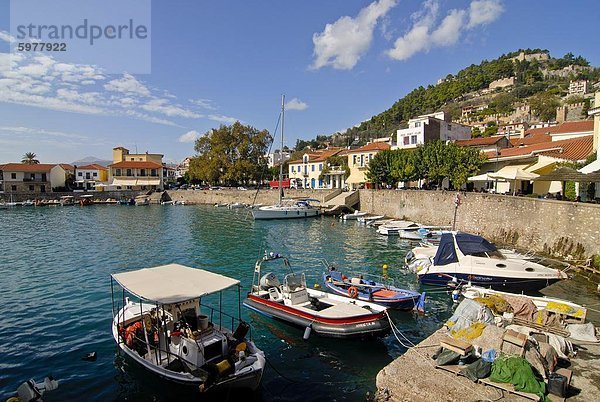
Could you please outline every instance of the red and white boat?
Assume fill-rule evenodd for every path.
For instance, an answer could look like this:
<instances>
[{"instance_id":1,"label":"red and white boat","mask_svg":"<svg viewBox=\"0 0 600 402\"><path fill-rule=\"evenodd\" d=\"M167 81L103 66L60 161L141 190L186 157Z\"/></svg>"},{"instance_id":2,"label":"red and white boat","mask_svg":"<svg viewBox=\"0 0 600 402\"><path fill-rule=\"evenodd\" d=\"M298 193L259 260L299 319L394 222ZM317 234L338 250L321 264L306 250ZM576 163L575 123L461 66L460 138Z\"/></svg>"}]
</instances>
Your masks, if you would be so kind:
<instances>
[{"instance_id":1,"label":"red and white boat","mask_svg":"<svg viewBox=\"0 0 600 402\"><path fill-rule=\"evenodd\" d=\"M307 287L304 273L290 273L285 276L282 285L272 271L261 276L261 264L268 261L282 260L286 267L290 267L288 259L277 254L272 253L256 261L252 288L243 303L247 307L267 316L280 320L299 327L306 328L304 338L308 337L312 331L321 336L341 338L356 338L377 336L386 334L390 329L389 319L385 307L370 302L362 301L313 289Z\"/></svg>"}]
</instances>

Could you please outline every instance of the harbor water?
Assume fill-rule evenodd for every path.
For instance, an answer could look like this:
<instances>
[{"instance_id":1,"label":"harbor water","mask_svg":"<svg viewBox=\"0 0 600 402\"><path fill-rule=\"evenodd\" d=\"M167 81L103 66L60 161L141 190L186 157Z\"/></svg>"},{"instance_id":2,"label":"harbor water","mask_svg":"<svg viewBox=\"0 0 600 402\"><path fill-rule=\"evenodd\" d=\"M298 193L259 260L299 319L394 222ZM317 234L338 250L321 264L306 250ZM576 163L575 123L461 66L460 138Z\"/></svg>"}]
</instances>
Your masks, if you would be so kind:
<instances>
[{"instance_id":1,"label":"harbor water","mask_svg":"<svg viewBox=\"0 0 600 402\"><path fill-rule=\"evenodd\" d=\"M267 250L289 256L293 271L305 271L310 286L320 283L324 268L322 259L334 263L339 269L381 274L383 264L397 286L418 290L416 276L402 269L404 257L412 244L396 238L387 238L355 222L344 223L331 218L285 221L253 221L248 210L230 210L205 206L156 206L142 207L114 206L21 208L0 211L3 250L0 262L0 400L11 397L18 385L30 378L40 380L51 373L59 382L59 388L46 395L43 400L132 401L180 399L182 390L161 385L159 381L119 355L110 331L112 315L110 273L165 264L173 262L206 269L239 279L242 285L242 295L250 289L255 261ZM391 335L379 340L355 341L323 339L313 334L307 341L302 339L303 331L242 308L242 316L251 324L253 340L265 352L268 362L260 389L256 393L244 395L246 400L269 401L297 401L364 400L367 392L373 393L376 373L406 349ZM412 342L418 342L436 330L452 311L451 297L437 289L430 289L425 317L403 312L392 312L394 322ZM592 288L594 284L580 279L553 286L548 294L572 298L574 292L585 299L583 288ZM224 291L224 305L228 312L238 314L237 290ZM97 361L86 361L81 358L92 351L97 352ZM197 393L186 390L188 401L201 399ZM286 272L277 265L272 265L281 279Z\"/></svg>"}]
</instances>

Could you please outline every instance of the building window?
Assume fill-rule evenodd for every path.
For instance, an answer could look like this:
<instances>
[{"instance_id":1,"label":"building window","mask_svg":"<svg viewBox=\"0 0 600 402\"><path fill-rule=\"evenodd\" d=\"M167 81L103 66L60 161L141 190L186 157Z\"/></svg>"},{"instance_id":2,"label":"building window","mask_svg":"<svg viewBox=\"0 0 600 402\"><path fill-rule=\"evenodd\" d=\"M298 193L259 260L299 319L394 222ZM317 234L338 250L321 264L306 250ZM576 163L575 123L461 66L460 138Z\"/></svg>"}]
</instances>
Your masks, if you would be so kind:
<instances>
[{"instance_id":1,"label":"building window","mask_svg":"<svg viewBox=\"0 0 600 402\"><path fill-rule=\"evenodd\" d=\"M141 169L140 171L140 175L142 176L146 176L146 169Z\"/></svg>"},{"instance_id":2,"label":"building window","mask_svg":"<svg viewBox=\"0 0 600 402\"><path fill-rule=\"evenodd\" d=\"M12 185L11 187L11 191L15 192L16 190L17 192L17 187L16 185Z\"/></svg>"},{"instance_id":3,"label":"building window","mask_svg":"<svg viewBox=\"0 0 600 402\"><path fill-rule=\"evenodd\" d=\"M31 180L34 180L35 178L35 173L31 173L30 176Z\"/></svg>"},{"instance_id":4,"label":"building window","mask_svg":"<svg viewBox=\"0 0 600 402\"><path fill-rule=\"evenodd\" d=\"M311 171L314 172L315 170L315 165L313 165L315 164L311 165Z\"/></svg>"},{"instance_id":5,"label":"building window","mask_svg":"<svg viewBox=\"0 0 600 402\"><path fill-rule=\"evenodd\" d=\"M16 173L11 173L11 179L16 179Z\"/></svg>"},{"instance_id":6,"label":"building window","mask_svg":"<svg viewBox=\"0 0 600 402\"><path fill-rule=\"evenodd\" d=\"M97 177L98 175L98 173L97 172L93 172L93 177Z\"/></svg>"},{"instance_id":7,"label":"building window","mask_svg":"<svg viewBox=\"0 0 600 402\"><path fill-rule=\"evenodd\" d=\"M411 136L411 144L417 144L417 137L418 136L415 135Z\"/></svg>"},{"instance_id":8,"label":"building window","mask_svg":"<svg viewBox=\"0 0 600 402\"><path fill-rule=\"evenodd\" d=\"M447 126L448 131L451 131L452 130L452 126L453 125L449 124Z\"/></svg>"},{"instance_id":9,"label":"building window","mask_svg":"<svg viewBox=\"0 0 600 402\"><path fill-rule=\"evenodd\" d=\"M29 191L32 191L33 193L34 189L34 185L29 185Z\"/></svg>"},{"instance_id":10,"label":"building window","mask_svg":"<svg viewBox=\"0 0 600 402\"><path fill-rule=\"evenodd\" d=\"M115 176L121 176L121 169L116 169L115 172Z\"/></svg>"},{"instance_id":11,"label":"building window","mask_svg":"<svg viewBox=\"0 0 600 402\"><path fill-rule=\"evenodd\" d=\"M353 155L353 165L356 165L357 161L357 155Z\"/></svg>"},{"instance_id":12,"label":"building window","mask_svg":"<svg viewBox=\"0 0 600 402\"><path fill-rule=\"evenodd\" d=\"M292 173L293 172L295 172L295 168L293 165L291 168Z\"/></svg>"},{"instance_id":13,"label":"building window","mask_svg":"<svg viewBox=\"0 0 600 402\"><path fill-rule=\"evenodd\" d=\"M403 137L403 144L405 145L409 145L410 139L408 136L404 136L406 137Z\"/></svg>"},{"instance_id":14,"label":"building window","mask_svg":"<svg viewBox=\"0 0 600 402\"><path fill-rule=\"evenodd\" d=\"M82 172L78 172L78 176L81 177L83 176L83 173Z\"/></svg>"},{"instance_id":15,"label":"building window","mask_svg":"<svg viewBox=\"0 0 600 402\"><path fill-rule=\"evenodd\" d=\"M45 185L41 185L40 187L40 191L41 193L45 193L46 192L46 188Z\"/></svg>"},{"instance_id":16,"label":"building window","mask_svg":"<svg viewBox=\"0 0 600 402\"><path fill-rule=\"evenodd\" d=\"M126 176L132 176L132 169L127 169L126 172Z\"/></svg>"},{"instance_id":17,"label":"building window","mask_svg":"<svg viewBox=\"0 0 600 402\"><path fill-rule=\"evenodd\" d=\"M419 122L415 122L414 127L421 127L421 122L417 121Z\"/></svg>"},{"instance_id":18,"label":"building window","mask_svg":"<svg viewBox=\"0 0 600 402\"><path fill-rule=\"evenodd\" d=\"M152 169L151 172L151 176L157 176L157 171L156 169Z\"/></svg>"},{"instance_id":19,"label":"building window","mask_svg":"<svg viewBox=\"0 0 600 402\"><path fill-rule=\"evenodd\" d=\"M323 169L323 164L319 164L319 171L322 171Z\"/></svg>"}]
</instances>

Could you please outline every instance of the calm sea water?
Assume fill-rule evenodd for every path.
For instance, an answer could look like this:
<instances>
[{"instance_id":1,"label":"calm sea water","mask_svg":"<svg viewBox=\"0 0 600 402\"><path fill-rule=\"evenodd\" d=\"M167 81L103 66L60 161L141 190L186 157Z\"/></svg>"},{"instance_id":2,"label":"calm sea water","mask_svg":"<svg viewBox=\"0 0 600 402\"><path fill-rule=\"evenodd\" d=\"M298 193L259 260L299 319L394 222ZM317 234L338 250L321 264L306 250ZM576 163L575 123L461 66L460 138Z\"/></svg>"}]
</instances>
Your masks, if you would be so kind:
<instances>
[{"instance_id":1,"label":"calm sea water","mask_svg":"<svg viewBox=\"0 0 600 402\"><path fill-rule=\"evenodd\" d=\"M119 356L110 332L111 310L110 273L159 265L174 262L199 267L240 279L245 293L250 287L254 263L266 250L288 255L295 271L305 270L309 284L319 283L324 258L340 267L380 274L383 263L389 265L388 273L398 285L418 290L415 275L402 270L402 262L411 245L398 239L378 236L373 229L328 218L291 221L253 221L246 210L231 210L202 206L151 206L147 207L95 206L84 207L22 208L0 211L0 228L3 246L0 265L0 399L9 397L20 383L30 378L41 380L50 373L59 380L60 388L45 395L45 401L84 400L92 401L200 399L193 393L164 385ZM369 342L330 340L312 336L307 342L302 339L302 331L243 309L241 314L251 323L253 339L266 353L268 364L258 393L242 395L244 399L262 401L297 401L364 400L366 392L373 392L377 372L405 350L392 336ZM393 313L392 317L408 338L416 342L433 332L452 312L448 295L433 291L428 301L428 315L418 318L409 313ZM225 304L231 313L237 313L237 294L235 290L225 294ZM82 361L82 355L97 351L98 358L95 362ZM220 395L219 399L240 400L240 395ZM578 288L594 285L582 280ZM573 291L557 289L557 295Z\"/></svg>"}]
</instances>

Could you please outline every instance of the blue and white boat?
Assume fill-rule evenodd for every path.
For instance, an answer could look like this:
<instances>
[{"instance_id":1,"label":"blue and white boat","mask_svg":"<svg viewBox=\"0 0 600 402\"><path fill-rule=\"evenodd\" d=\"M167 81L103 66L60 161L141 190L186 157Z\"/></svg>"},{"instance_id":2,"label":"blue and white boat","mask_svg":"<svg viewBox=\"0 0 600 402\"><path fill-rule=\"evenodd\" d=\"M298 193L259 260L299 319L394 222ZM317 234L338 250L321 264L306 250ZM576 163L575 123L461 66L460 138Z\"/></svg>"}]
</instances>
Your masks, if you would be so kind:
<instances>
[{"instance_id":1,"label":"blue and white boat","mask_svg":"<svg viewBox=\"0 0 600 402\"><path fill-rule=\"evenodd\" d=\"M496 248L496 246L480 236L461 232L443 232L439 246L419 247L412 250L407 257L407 265L416 272L421 283L429 285L443 286L464 284L468 284L515 292L536 291L568 277L564 272L521 258L509 258Z\"/></svg>"},{"instance_id":2,"label":"blue and white boat","mask_svg":"<svg viewBox=\"0 0 600 402\"><path fill-rule=\"evenodd\" d=\"M415 306L421 294L414 291L397 288L390 283L385 283L384 279L379 279L363 274L351 277L348 277L333 267L329 266L329 271L323 274L323 281L326 288L333 293L351 298L374 303L387 307L400 310L412 310Z\"/></svg>"}]
</instances>

